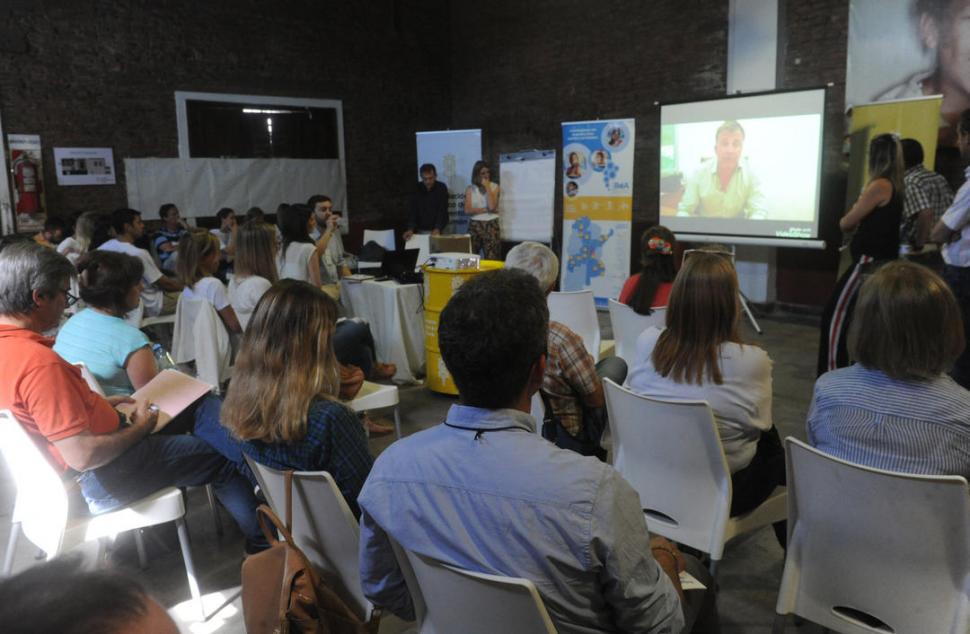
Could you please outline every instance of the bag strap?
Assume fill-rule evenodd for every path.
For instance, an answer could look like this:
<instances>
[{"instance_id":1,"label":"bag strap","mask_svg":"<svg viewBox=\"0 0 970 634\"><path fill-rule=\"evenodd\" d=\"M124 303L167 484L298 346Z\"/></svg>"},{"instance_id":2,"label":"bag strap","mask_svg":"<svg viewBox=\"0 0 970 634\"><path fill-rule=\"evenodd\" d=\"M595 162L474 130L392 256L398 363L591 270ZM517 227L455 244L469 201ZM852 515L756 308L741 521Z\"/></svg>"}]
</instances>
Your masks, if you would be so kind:
<instances>
[{"instance_id":1,"label":"bag strap","mask_svg":"<svg viewBox=\"0 0 970 634\"><path fill-rule=\"evenodd\" d=\"M284 473L285 499L285 525L288 532L292 532L292 487L294 472L293 470L286 470Z\"/></svg>"}]
</instances>

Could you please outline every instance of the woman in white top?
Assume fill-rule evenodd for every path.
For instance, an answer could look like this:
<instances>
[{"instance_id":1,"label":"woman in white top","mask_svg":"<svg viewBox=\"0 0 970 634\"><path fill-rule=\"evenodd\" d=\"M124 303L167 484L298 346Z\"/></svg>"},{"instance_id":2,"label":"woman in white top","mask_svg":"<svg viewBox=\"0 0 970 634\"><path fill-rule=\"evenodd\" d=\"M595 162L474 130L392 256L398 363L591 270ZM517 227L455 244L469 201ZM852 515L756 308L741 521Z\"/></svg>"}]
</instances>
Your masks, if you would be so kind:
<instances>
[{"instance_id":1,"label":"woman in white top","mask_svg":"<svg viewBox=\"0 0 970 634\"><path fill-rule=\"evenodd\" d=\"M238 230L236 248L234 275L228 286L229 301L235 311L243 330L245 330L258 302L263 295L278 279L276 260L276 235L273 227L261 221L248 221Z\"/></svg>"},{"instance_id":2,"label":"woman in white top","mask_svg":"<svg viewBox=\"0 0 970 634\"><path fill-rule=\"evenodd\" d=\"M280 279L290 278L308 282L317 287L321 286L320 273L320 259L329 242L330 232L326 232L326 241L322 236L316 244L309 235L317 226L311 209L307 205L296 204L282 206L278 209L277 220L282 237L282 246L277 258Z\"/></svg>"},{"instance_id":3,"label":"woman in white top","mask_svg":"<svg viewBox=\"0 0 970 634\"><path fill-rule=\"evenodd\" d=\"M94 230L95 222L100 212L90 211L82 214L78 218L75 225L74 234L66 238L59 243L56 248L57 252L65 256L75 265L82 255L88 252Z\"/></svg>"},{"instance_id":4,"label":"woman in white top","mask_svg":"<svg viewBox=\"0 0 970 634\"><path fill-rule=\"evenodd\" d=\"M230 333L241 333L242 329L235 312L230 304L226 287L214 274L218 271L221 254L221 245L217 236L205 231L196 231L182 238L179 243L176 267L178 278L185 285L181 296L186 299L204 299L212 305Z\"/></svg>"},{"instance_id":5,"label":"woman in white top","mask_svg":"<svg viewBox=\"0 0 970 634\"><path fill-rule=\"evenodd\" d=\"M648 328L638 339L635 361L626 384L633 391L658 399L706 400L713 412L732 478L733 490L731 515L740 515L756 507L768 497L776 486L784 484L786 476L783 450L772 422L772 361L758 346L742 344L739 334L738 280L728 253L695 250L685 261L673 284L667 311L665 329Z\"/></svg>"},{"instance_id":6,"label":"woman in white top","mask_svg":"<svg viewBox=\"0 0 970 634\"><path fill-rule=\"evenodd\" d=\"M469 231L471 238L473 252L482 256L486 259L497 260L501 259L501 246L499 216L497 212L500 193L499 185L491 181L491 172L487 163L480 160L475 163L472 172L472 184L466 189L464 207L465 213L470 216Z\"/></svg>"}]
</instances>

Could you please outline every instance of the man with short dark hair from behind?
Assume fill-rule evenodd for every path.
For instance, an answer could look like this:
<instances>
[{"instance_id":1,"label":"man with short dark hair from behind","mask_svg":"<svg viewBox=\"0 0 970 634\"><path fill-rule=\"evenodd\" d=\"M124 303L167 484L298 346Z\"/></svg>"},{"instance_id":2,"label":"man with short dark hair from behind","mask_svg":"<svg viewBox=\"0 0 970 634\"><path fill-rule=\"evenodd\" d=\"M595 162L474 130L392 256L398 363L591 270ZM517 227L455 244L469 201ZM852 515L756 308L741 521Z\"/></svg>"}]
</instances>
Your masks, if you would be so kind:
<instances>
[{"instance_id":1,"label":"man with short dark hair from behind","mask_svg":"<svg viewBox=\"0 0 970 634\"><path fill-rule=\"evenodd\" d=\"M442 183L437 181L436 168L432 163L426 163L420 166L419 171L421 178L410 198L407 229L403 235L405 243L416 233L429 233L433 236L440 235L444 230L448 222L448 188Z\"/></svg>"},{"instance_id":2,"label":"man with short dark hair from behind","mask_svg":"<svg viewBox=\"0 0 970 634\"><path fill-rule=\"evenodd\" d=\"M921 251L929 239L932 228L953 201L953 193L943 176L924 167L924 152L920 141L910 138L900 140L904 162L904 196L900 240L901 244L908 245L911 252ZM932 267L939 271L939 267Z\"/></svg>"},{"instance_id":3,"label":"man with short dark hair from behind","mask_svg":"<svg viewBox=\"0 0 970 634\"><path fill-rule=\"evenodd\" d=\"M144 308L143 315L149 317L174 313L178 298L178 294L184 286L177 278L162 274L151 255L144 249L135 246L134 242L144 235L145 227L140 211L124 208L113 211L110 217L111 224L116 236L99 245L97 249L119 252L139 258L143 264L143 278L142 303Z\"/></svg>"},{"instance_id":4,"label":"man with short dark hair from behind","mask_svg":"<svg viewBox=\"0 0 970 634\"><path fill-rule=\"evenodd\" d=\"M361 509L361 581L365 595L376 605L413 621L414 605L392 551L391 540L416 553L463 569L528 579L534 582L559 633L600 632L681 632L685 624L678 573L687 562L669 541L649 536L637 493L610 465L556 447L535 433L536 422L529 414L531 397L542 382L549 315L545 295L534 277L520 270L484 272L462 285L441 313L438 334L441 354L460 392L460 403L452 406L444 423L394 443L379 456L358 499ZM717 631L712 592L697 598L707 599L704 632ZM691 571L703 575L697 561ZM701 609L692 596L687 604Z\"/></svg>"},{"instance_id":5,"label":"man with short dark hair from behind","mask_svg":"<svg viewBox=\"0 0 970 634\"><path fill-rule=\"evenodd\" d=\"M0 581L0 623L5 634L168 634L177 634L179 630L163 607L147 593L143 586L133 578L108 570L84 570L80 557L70 556L34 566L13 577Z\"/></svg>"}]
</instances>

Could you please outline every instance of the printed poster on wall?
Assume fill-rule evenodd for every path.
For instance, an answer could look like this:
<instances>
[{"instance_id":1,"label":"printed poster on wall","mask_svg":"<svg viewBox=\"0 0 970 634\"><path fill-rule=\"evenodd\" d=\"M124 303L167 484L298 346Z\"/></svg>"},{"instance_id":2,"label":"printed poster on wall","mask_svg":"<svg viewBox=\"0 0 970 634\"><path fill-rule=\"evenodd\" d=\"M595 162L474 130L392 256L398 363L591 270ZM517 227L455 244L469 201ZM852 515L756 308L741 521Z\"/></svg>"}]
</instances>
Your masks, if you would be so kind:
<instances>
[{"instance_id":1,"label":"printed poster on wall","mask_svg":"<svg viewBox=\"0 0 970 634\"><path fill-rule=\"evenodd\" d=\"M8 141L10 165L13 188L13 203L17 232L39 231L43 229L46 219L46 210L42 177L43 176L40 135L9 134Z\"/></svg>"},{"instance_id":2,"label":"printed poster on wall","mask_svg":"<svg viewBox=\"0 0 970 634\"><path fill-rule=\"evenodd\" d=\"M628 274L631 240L635 120L627 119L563 123L563 251L561 258L560 288L564 291L592 289L598 307L606 307L609 299L616 299Z\"/></svg>"},{"instance_id":3,"label":"printed poster on wall","mask_svg":"<svg viewBox=\"0 0 970 634\"><path fill-rule=\"evenodd\" d=\"M435 166L438 180L447 186L449 193L449 223L445 233L458 234L468 233L469 218L464 215L464 197L466 188L471 184L471 175L474 164L482 158L481 129L469 129L467 130L426 131L416 132L417 160L417 171L422 164L429 163ZM421 178L418 171L417 180Z\"/></svg>"},{"instance_id":4,"label":"printed poster on wall","mask_svg":"<svg viewBox=\"0 0 970 634\"><path fill-rule=\"evenodd\" d=\"M963 26L970 18L970 6L962 2L916 2L912 0L850 0L846 84L846 106L943 94L943 101L938 133L940 146L956 145L956 124L960 113L966 106L966 96L970 89L970 57L959 53L970 47L970 30Z\"/></svg>"},{"instance_id":5,"label":"printed poster on wall","mask_svg":"<svg viewBox=\"0 0 970 634\"><path fill-rule=\"evenodd\" d=\"M73 148L54 147L53 150L57 183L62 186L81 185L110 185L116 183L112 148Z\"/></svg>"}]
</instances>

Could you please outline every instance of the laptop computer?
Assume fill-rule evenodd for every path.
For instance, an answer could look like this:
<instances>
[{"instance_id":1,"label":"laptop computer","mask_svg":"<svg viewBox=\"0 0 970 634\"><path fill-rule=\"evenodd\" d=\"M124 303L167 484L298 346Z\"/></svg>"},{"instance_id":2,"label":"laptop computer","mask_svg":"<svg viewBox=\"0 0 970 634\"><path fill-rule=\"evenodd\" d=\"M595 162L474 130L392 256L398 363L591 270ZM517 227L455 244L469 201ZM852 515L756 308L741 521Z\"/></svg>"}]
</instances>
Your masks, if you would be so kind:
<instances>
[{"instance_id":1,"label":"laptop computer","mask_svg":"<svg viewBox=\"0 0 970 634\"><path fill-rule=\"evenodd\" d=\"M383 256L381 266L382 274L403 284L422 283L424 274L415 272L416 267L419 254L419 249L406 249L398 251L386 251Z\"/></svg>"}]
</instances>

